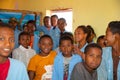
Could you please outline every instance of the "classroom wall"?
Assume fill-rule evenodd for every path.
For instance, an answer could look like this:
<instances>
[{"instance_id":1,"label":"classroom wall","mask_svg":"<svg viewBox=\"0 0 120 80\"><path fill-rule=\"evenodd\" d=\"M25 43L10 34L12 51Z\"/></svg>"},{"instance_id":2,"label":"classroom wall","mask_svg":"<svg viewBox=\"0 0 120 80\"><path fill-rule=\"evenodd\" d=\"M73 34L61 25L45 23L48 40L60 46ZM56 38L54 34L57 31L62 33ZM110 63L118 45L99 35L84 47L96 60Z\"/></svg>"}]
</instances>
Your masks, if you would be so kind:
<instances>
[{"instance_id":1,"label":"classroom wall","mask_svg":"<svg viewBox=\"0 0 120 80\"><path fill-rule=\"evenodd\" d=\"M37 11L42 12L42 15L45 16L46 12L46 10L60 9L65 8L72 8L73 10L73 33L75 29L78 25L84 25L82 24L87 25L92 25L95 30L95 31L97 34L98 37L101 34L105 34L105 32L107 25L110 21L116 20L120 20L120 0L0 0L0 8L5 9L11 9L26 10Z\"/></svg>"}]
</instances>

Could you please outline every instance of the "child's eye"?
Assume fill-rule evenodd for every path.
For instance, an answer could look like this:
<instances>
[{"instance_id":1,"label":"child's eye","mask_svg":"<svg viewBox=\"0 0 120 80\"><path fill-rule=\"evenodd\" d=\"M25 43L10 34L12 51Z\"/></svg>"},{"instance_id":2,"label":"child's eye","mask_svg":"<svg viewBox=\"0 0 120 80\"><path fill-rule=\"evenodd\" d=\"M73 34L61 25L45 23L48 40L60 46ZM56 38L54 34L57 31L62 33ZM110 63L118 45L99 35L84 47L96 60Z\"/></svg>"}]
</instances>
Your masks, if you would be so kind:
<instances>
[{"instance_id":1,"label":"child's eye","mask_svg":"<svg viewBox=\"0 0 120 80\"><path fill-rule=\"evenodd\" d=\"M91 57L95 55L91 54L88 56L92 56Z\"/></svg>"},{"instance_id":2,"label":"child's eye","mask_svg":"<svg viewBox=\"0 0 120 80\"><path fill-rule=\"evenodd\" d=\"M12 38L11 37L10 42L14 42L16 41Z\"/></svg>"},{"instance_id":3,"label":"child's eye","mask_svg":"<svg viewBox=\"0 0 120 80\"><path fill-rule=\"evenodd\" d=\"M1 41L3 41L5 39L1 37L0 40Z\"/></svg>"}]
</instances>

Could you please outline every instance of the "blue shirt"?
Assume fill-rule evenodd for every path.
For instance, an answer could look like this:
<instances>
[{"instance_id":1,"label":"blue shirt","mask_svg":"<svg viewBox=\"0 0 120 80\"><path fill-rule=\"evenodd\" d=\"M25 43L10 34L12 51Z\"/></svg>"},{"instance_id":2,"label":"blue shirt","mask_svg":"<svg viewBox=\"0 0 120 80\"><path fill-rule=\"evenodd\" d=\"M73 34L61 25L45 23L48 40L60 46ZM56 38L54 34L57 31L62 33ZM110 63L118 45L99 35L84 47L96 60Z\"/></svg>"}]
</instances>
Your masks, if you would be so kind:
<instances>
[{"instance_id":1,"label":"blue shirt","mask_svg":"<svg viewBox=\"0 0 120 80\"><path fill-rule=\"evenodd\" d=\"M15 44L14 49L19 47L19 44L18 42L19 34L22 32L17 29L15 29L14 34L15 40Z\"/></svg>"},{"instance_id":2,"label":"blue shirt","mask_svg":"<svg viewBox=\"0 0 120 80\"><path fill-rule=\"evenodd\" d=\"M62 52L58 53L54 61L53 70L52 80L63 80L64 70L64 64L63 63L64 61L62 53L60 53ZM78 62L82 62L82 58L78 55L77 54L73 54L69 64L69 69L68 73L69 71L68 76L68 80L70 80L71 73L74 67Z\"/></svg>"},{"instance_id":3,"label":"blue shirt","mask_svg":"<svg viewBox=\"0 0 120 80\"><path fill-rule=\"evenodd\" d=\"M34 34L34 39L33 48L36 52L37 53L41 52L40 51L39 46L38 48L39 40L40 37L38 36L40 36L39 31L35 31Z\"/></svg>"},{"instance_id":4,"label":"blue shirt","mask_svg":"<svg viewBox=\"0 0 120 80\"><path fill-rule=\"evenodd\" d=\"M50 36L52 37L53 41L53 49L54 51L57 47L58 49L60 36L60 31L58 27L54 27L56 28L52 27L52 29L50 31Z\"/></svg>"},{"instance_id":5,"label":"blue shirt","mask_svg":"<svg viewBox=\"0 0 120 80\"><path fill-rule=\"evenodd\" d=\"M8 72L7 79L5 80L29 80L26 67L25 66L23 63L14 59L9 58L10 62L10 67Z\"/></svg>"},{"instance_id":6,"label":"blue shirt","mask_svg":"<svg viewBox=\"0 0 120 80\"><path fill-rule=\"evenodd\" d=\"M112 52L112 48L110 47L105 47L107 48L103 48L102 62L99 68L98 69L99 74L101 75L105 74L104 75L107 76L107 80L114 80L113 75L113 65ZM117 80L120 80L120 59L119 62L117 72ZM100 71L100 69L101 69L101 70ZM108 75L106 75L106 74L107 74Z\"/></svg>"},{"instance_id":7,"label":"blue shirt","mask_svg":"<svg viewBox=\"0 0 120 80\"><path fill-rule=\"evenodd\" d=\"M47 29L46 26L41 26L40 28L39 26L39 31L42 32L44 33L42 34L50 35L50 30ZM51 28L52 28L52 27L51 26Z\"/></svg>"}]
</instances>

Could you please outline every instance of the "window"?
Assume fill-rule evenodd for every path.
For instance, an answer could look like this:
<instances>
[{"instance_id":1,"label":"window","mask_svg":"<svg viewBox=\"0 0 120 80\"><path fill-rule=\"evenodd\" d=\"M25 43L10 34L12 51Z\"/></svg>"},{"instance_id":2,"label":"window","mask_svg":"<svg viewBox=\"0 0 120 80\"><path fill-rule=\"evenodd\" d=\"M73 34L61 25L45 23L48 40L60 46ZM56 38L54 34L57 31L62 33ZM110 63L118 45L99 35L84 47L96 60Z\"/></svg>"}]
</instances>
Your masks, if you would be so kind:
<instances>
[{"instance_id":1,"label":"window","mask_svg":"<svg viewBox=\"0 0 120 80\"><path fill-rule=\"evenodd\" d=\"M54 15L54 14L58 16L58 18L65 18L67 23L66 30L72 32L72 9L60 9L56 10L53 10L49 11L48 9L47 13L48 12L47 16L49 14L50 15Z\"/></svg>"}]
</instances>

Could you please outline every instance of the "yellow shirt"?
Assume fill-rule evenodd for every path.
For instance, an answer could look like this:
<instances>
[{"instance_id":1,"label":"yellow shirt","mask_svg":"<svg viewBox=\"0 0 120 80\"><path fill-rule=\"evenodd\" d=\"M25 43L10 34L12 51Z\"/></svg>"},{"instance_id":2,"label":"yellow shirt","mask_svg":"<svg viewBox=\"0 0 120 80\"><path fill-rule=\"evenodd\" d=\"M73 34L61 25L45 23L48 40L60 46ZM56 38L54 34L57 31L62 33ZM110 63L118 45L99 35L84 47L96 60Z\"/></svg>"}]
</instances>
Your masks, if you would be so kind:
<instances>
[{"instance_id":1,"label":"yellow shirt","mask_svg":"<svg viewBox=\"0 0 120 80\"><path fill-rule=\"evenodd\" d=\"M31 71L35 71L35 76L34 80L41 80L43 74L46 73L45 66L49 65L53 65L55 56L56 56L56 52L55 51L51 51L49 55L45 57L43 57L38 54L37 54L31 58L31 59L28 65L28 71L31 70Z\"/></svg>"}]
</instances>

